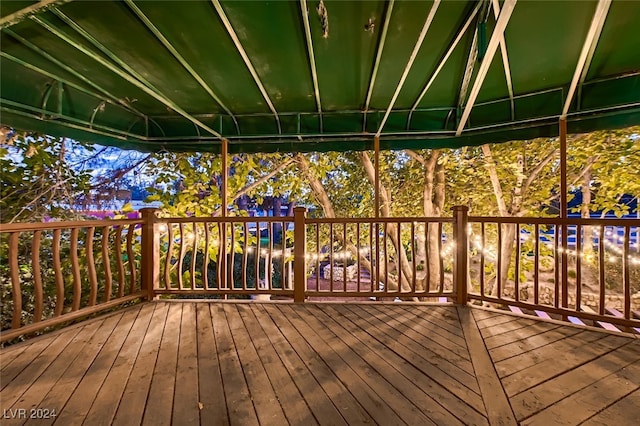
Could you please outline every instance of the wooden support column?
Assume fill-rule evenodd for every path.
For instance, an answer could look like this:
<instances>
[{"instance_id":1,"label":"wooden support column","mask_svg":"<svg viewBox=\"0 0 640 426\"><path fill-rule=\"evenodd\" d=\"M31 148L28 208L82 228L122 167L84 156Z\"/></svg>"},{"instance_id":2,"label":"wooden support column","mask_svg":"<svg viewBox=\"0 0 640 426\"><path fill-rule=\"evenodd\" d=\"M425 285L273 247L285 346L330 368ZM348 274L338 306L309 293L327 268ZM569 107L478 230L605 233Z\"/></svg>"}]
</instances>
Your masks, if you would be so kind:
<instances>
[{"instance_id":1,"label":"wooden support column","mask_svg":"<svg viewBox=\"0 0 640 426\"><path fill-rule=\"evenodd\" d=\"M559 123L560 147L560 192L560 218L565 220L568 216L568 200L567 173L567 127L566 118L560 118ZM566 308L568 304L568 257L567 253L568 247L568 228L565 222L561 226L561 277L561 307Z\"/></svg>"},{"instance_id":2,"label":"wooden support column","mask_svg":"<svg viewBox=\"0 0 640 426\"><path fill-rule=\"evenodd\" d=\"M295 207L294 210L294 303L303 303L305 299L306 285L306 208L302 207Z\"/></svg>"},{"instance_id":3,"label":"wooden support column","mask_svg":"<svg viewBox=\"0 0 640 426\"><path fill-rule=\"evenodd\" d=\"M227 193L228 177L228 140L224 137L221 142L221 215L223 219L228 217L228 197ZM220 274L221 280L219 287L228 288L229 276L229 271L227 271L227 224L226 221L222 223L220 239L220 266L222 274ZM233 279L233 274L230 275Z\"/></svg>"},{"instance_id":4,"label":"wooden support column","mask_svg":"<svg viewBox=\"0 0 640 426\"><path fill-rule=\"evenodd\" d=\"M454 281L456 288L456 303L460 305L466 305L468 297L468 286L467 279L468 275L467 271L468 265L468 235L467 231L468 225L468 206L453 206L454 224L454 239L456 246L454 265Z\"/></svg>"},{"instance_id":5,"label":"wooden support column","mask_svg":"<svg viewBox=\"0 0 640 426\"><path fill-rule=\"evenodd\" d=\"M374 217L378 218L380 214L380 143L379 136L374 136L374 155L375 163L374 186L374 206L375 212Z\"/></svg>"},{"instance_id":6,"label":"wooden support column","mask_svg":"<svg viewBox=\"0 0 640 426\"><path fill-rule=\"evenodd\" d=\"M153 300L155 297L155 290L159 285L159 277L160 271L159 258L160 252L158 226L156 213L159 210L155 208L144 208L140 210L143 221L141 244L142 248L141 265L141 290L146 293L147 300Z\"/></svg>"},{"instance_id":7,"label":"wooden support column","mask_svg":"<svg viewBox=\"0 0 640 426\"><path fill-rule=\"evenodd\" d=\"M567 218L567 196L568 192L567 185L567 140L566 142L567 134L567 127L566 118L561 118L559 121L560 149L560 218Z\"/></svg>"}]
</instances>

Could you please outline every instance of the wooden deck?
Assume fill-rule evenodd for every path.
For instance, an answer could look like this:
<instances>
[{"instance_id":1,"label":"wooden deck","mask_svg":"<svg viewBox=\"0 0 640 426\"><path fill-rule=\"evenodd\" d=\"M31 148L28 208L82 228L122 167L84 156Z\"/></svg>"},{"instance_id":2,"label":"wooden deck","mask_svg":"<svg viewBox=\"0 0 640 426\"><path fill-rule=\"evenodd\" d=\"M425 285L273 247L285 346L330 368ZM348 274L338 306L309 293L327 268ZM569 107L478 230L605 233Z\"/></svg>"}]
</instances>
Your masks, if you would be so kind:
<instances>
[{"instance_id":1,"label":"wooden deck","mask_svg":"<svg viewBox=\"0 0 640 426\"><path fill-rule=\"evenodd\" d=\"M640 425L640 340L632 337L539 321L482 309L412 304L334 304L151 302L130 308L1 350L1 424L123 424L176 425L199 424L278 425L339 424L426 425L485 424L541 424Z\"/></svg>"}]
</instances>

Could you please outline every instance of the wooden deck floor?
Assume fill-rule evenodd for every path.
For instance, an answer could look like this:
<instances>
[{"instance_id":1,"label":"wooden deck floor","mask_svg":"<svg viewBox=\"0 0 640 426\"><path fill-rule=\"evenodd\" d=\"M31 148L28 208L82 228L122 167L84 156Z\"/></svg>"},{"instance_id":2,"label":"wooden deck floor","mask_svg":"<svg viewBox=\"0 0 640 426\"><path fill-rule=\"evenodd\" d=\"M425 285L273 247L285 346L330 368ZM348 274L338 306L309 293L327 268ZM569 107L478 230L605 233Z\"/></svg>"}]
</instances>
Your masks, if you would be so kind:
<instances>
[{"instance_id":1,"label":"wooden deck floor","mask_svg":"<svg viewBox=\"0 0 640 426\"><path fill-rule=\"evenodd\" d=\"M573 424L640 425L640 339L529 319L480 309L449 306L402 304L331 304L151 302L99 318L0 351L2 424L123 424L176 425L199 424L277 425L340 424L422 425L489 424Z\"/></svg>"}]
</instances>

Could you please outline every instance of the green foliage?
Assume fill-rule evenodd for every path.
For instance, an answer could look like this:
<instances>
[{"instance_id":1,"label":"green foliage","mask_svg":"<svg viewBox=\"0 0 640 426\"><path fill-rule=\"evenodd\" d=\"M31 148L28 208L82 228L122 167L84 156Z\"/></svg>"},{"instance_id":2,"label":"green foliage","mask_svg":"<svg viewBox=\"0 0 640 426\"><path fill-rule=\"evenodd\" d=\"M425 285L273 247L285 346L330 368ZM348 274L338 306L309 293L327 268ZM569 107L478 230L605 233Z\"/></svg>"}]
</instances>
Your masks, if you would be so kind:
<instances>
[{"instance_id":1,"label":"green foliage","mask_svg":"<svg viewBox=\"0 0 640 426\"><path fill-rule=\"evenodd\" d=\"M46 216L62 218L73 216L68 207L74 204L79 195L89 189L91 176L88 171L77 170L72 167L66 154L67 145L71 143L63 138L55 138L47 136L20 133L11 139L4 142L0 148L0 167L2 171L2 178L0 182L0 206L1 222L26 222L39 221Z\"/></svg>"}]
</instances>

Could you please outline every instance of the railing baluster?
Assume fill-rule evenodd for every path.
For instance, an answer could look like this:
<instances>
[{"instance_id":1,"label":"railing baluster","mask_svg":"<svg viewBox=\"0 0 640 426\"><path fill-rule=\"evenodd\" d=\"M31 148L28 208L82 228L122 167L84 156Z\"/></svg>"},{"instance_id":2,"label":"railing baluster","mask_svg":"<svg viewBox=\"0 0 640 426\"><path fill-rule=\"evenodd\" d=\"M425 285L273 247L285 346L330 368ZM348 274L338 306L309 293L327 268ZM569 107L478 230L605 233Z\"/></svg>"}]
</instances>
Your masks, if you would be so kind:
<instances>
[{"instance_id":1,"label":"railing baluster","mask_svg":"<svg viewBox=\"0 0 640 426\"><path fill-rule=\"evenodd\" d=\"M600 227L599 242L598 246L599 272L599 314L604 316L605 308L605 248L604 241L606 237L605 230L607 229L602 225Z\"/></svg>"},{"instance_id":2,"label":"railing baluster","mask_svg":"<svg viewBox=\"0 0 640 426\"><path fill-rule=\"evenodd\" d=\"M118 269L118 298L123 297L124 293L125 279L125 272L123 260L122 245L122 232L124 231L124 227L117 226L116 229L116 239L115 243L118 251L116 256Z\"/></svg>"},{"instance_id":3,"label":"railing baluster","mask_svg":"<svg viewBox=\"0 0 640 426\"><path fill-rule=\"evenodd\" d=\"M385 265L384 269L385 273L385 293L389 293L389 285L388 287L389 279L389 256L388 243L389 235L388 237L389 228L389 224L385 223L384 227L383 236L383 245Z\"/></svg>"},{"instance_id":4,"label":"railing baluster","mask_svg":"<svg viewBox=\"0 0 640 426\"><path fill-rule=\"evenodd\" d=\"M56 284L56 297L55 316L59 316L63 313L65 299L64 288L64 284L62 275L61 264L60 251L61 229L55 229L54 231L52 249L53 265Z\"/></svg>"},{"instance_id":5,"label":"railing baluster","mask_svg":"<svg viewBox=\"0 0 640 426\"><path fill-rule=\"evenodd\" d=\"M183 264L186 251L186 239L184 223L180 223L179 226L180 236L178 266L177 264L178 272L177 274L178 286L179 291L184 289L183 276Z\"/></svg>"},{"instance_id":6,"label":"railing baluster","mask_svg":"<svg viewBox=\"0 0 640 426\"><path fill-rule=\"evenodd\" d=\"M135 264L135 258L133 250L133 241L135 225L131 224L128 228L127 239L127 251L129 271L129 295L134 293L137 280Z\"/></svg>"},{"instance_id":7,"label":"railing baluster","mask_svg":"<svg viewBox=\"0 0 640 426\"><path fill-rule=\"evenodd\" d=\"M235 259L235 223L231 221L228 225L230 229L230 248L228 252L229 261L227 266L229 278L228 281L230 283L229 287L234 289L235 281L234 277Z\"/></svg>"},{"instance_id":8,"label":"railing baluster","mask_svg":"<svg viewBox=\"0 0 640 426\"><path fill-rule=\"evenodd\" d=\"M379 222L375 222L375 245L376 267L376 277L375 275L376 280L375 285L376 291L380 291L380 284L381 280L380 273L380 240L379 242L380 234L380 226ZM386 281L383 285L383 291L387 288L387 284Z\"/></svg>"},{"instance_id":9,"label":"railing baluster","mask_svg":"<svg viewBox=\"0 0 640 426\"><path fill-rule=\"evenodd\" d=\"M168 243L165 263L164 272L164 281L165 279L164 285L165 289L169 290L172 286L170 274L171 268L171 262L174 244L173 229L173 224L167 221L167 233Z\"/></svg>"},{"instance_id":10,"label":"railing baluster","mask_svg":"<svg viewBox=\"0 0 640 426\"><path fill-rule=\"evenodd\" d=\"M334 289L334 276L333 272L334 266L334 240L333 225L332 221L329 225L330 234L329 237L330 250L329 248L329 260L330 282L330 293L333 293Z\"/></svg>"},{"instance_id":11,"label":"railing baluster","mask_svg":"<svg viewBox=\"0 0 640 426\"><path fill-rule=\"evenodd\" d=\"M260 259L262 255L261 241L261 237L260 222L256 222L256 245L255 260L254 258L255 263L254 284L254 289L260 289L260 277L259 279L260 271Z\"/></svg>"},{"instance_id":12,"label":"railing baluster","mask_svg":"<svg viewBox=\"0 0 640 426\"><path fill-rule=\"evenodd\" d=\"M268 222L268 239L269 243L267 255L266 260L266 269L267 275L266 277L268 282L267 289L272 290L273 288L273 267L274 237L274 233L273 222Z\"/></svg>"},{"instance_id":13,"label":"railing baluster","mask_svg":"<svg viewBox=\"0 0 640 426\"><path fill-rule=\"evenodd\" d=\"M81 296L81 279L79 266L78 251L78 240L79 228L74 227L71 232L71 243L70 250L71 262L73 281L73 294L72 311L76 311L80 308Z\"/></svg>"},{"instance_id":14,"label":"railing baluster","mask_svg":"<svg viewBox=\"0 0 640 426\"><path fill-rule=\"evenodd\" d=\"M193 229L193 235L192 254L191 258L190 279L190 290L194 290L196 286L196 266L198 242L198 238L197 223L193 221L192 225Z\"/></svg>"},{"instance_id":15,"label":"railing baluster","mask_svg":"<svg viewBox=\"0 0 640 426\"><path fill-rule=\"evenodd\" d=\"M534 264L534 304L539 305L539 274L540 252L540 233L539 224L536 222L534 232L535 239Z\"/></svg>"},{"instance_id":16,"label":"railing baluster","mask_svg":"<svg viewBox=\"0 0 640 426\"><path fill-rule=\"evenodd\" d=\"M575 254L576 262L576 299L575 308L577 312L581 311L582 285L581 280L582 270L581 272L582 256L582 234L583 230L582 225L577 225L576 230L576 256Z\"/></svg>"},{"instance_id":17,"label":"railing baluster","mask_svg":"<svg viewBox=\"0 0 640 426\"><path fill-rule=\"evenodd\" d=\"M554 228L554 241L553 245L554 251L554 299L553 304L555 308L558 308L560 304L559 295L560 297L560 282L559 284L560 276L560 260L561 256L559 255L560 250L559 239L559 225L555 223Z\"/></svg>"},{"instance_id":18,"label":"railing baluster","mask_svg":"<svg viewBox=\"0 0 640 426\"><path fill-rule=\"evenodd\" d=\"M34 303L34 316L33 321L38 322L42 320L43 308L43 286L41 273L40 258L41 232L42 231L38 230L34 232L31 249L32 261L32 271L34 282L34 294L35 298Z\"/></svg>"},{"instance_id":19,"label":"railing baluster","mask_svg":"<svg viewBox=\"0 0 640 426\"><path fill-rule=\"evenodd\" d=\"M443 226L442 222L438 222L438 232L439 260L438 258L440 272L438 294L442 294L444 291L444 270L445 272L444 263L444 258L442 254L443 248L442 236L443 234Z\"/></svg>"},{"instance_id":20,"label":"railing baluster","mask_svg":"<svg viewBox=\"0 0 640 426\"><path fill-rule=\"evenodd\" d=\"M431 227L429 222L425 220L424 224L425 242L425 260L426 282L425 289L427 292L431 292L431 269L430 260L431 256L430 243Z\"/></svg>"},{"instance_id":21,"label":"railing baluster","mask_svg":"<svg viewBox=\"0 0 640 426\"><path fill-rule=\"evenodd\" d=\"M502 258L503 248L502 227L502 223L497 223L497 232L498 240L497 244L498 250L497 256L496 279L496 284L495 282L497 298L502 298Z\"/></svg>"},{"instance_id":22,"label":"railing baluster","mask_svg":"<svg viewBox=\"0 0 640 426\"><path fill-rule=\"evenodd\" d=\"M203 286L205 290L208 290L209 288L208 272L210 259L209 250L210 252L210 231L208 222L203 224L204 229L205 241L204 251L203 266Z\"/></svg>"},{"instance_id":23,"label":"railing baluster","mask_svg":"<svg viewBox=\"0 0 640 426\"><path fill-rule=\"evenodd\" d=\"M486 246L486 231L485 224L483 221L481 224L481 246L479 250L480 254L480 293L483 297L485 294L485 268Z\"/></svg>"},{"instance_id":24,"label":"railing baluster","mask_svg":"<svg viewBox=\"0 0 640 426\"><path fill-rule=\"evenodd\" d=\"M629 267L630 261L630 250L631 228L628 224L624 228L624 237L622 258L623 274L624 311L624 315L626 319L631 319L631 294L630 271Z\"/></svg>"},{"instance_id":25,"label":"railing baluster","mask_svg":"<svg viewBox=\"0 0 640 426\"><path fill-rule=\"evenodd\" d=\"M90 287L89 306L94 306L97 302L97 289L98 291L97 277L93 249L93 242L95 231L95 227L89 227L87 231L85 248L86 260L87 258L88 275Z\"/></svg>"},{"instance_id":26,"label":"railing baluster","mask_svg":"<svg viewBox=\"0 0 640 426\"><path fill-rule=\"evenodd\" d=\"M343 250L343 291L347 291L347 265L348 261L347 238L347 224L345 221L343 224L343 242L342 246Z\"/></svg>"},{"instance_id":27,"label":"railing baluster","mask_svg":"<svg viewBox=\"0 0 640 426\"><path fill-rule=\"evenodd\" d=\"M520 268L521 246L521 240L520 235L521 231L520 224L517 224L516 227L515 239L516 249L515 262L514 283L514 287L515 291L514 292L515 300L518 301L520 300Z\"/></svg>"},{"instance_id":28,"label":"railing baluster","mask_svg":"<svg viewBox=\"0 0 640 426\"><path fill-rule=\"evenodd\" d=\"M416 246L417 242L415 236L415 223L411 221L410 227L411 231L410 240L411 249L412 267L412 291L416 293L416 286L417 282L416 277L417 273L416 256Z\"/></svg>"},{"instance_id":29,"label":"railing baluster","mask_svg":"<svg viewBox=\"0 0 640 426\"><path fill-rule=\"evenodd\" d=\"M248 263L248 256L249 248L248 244L249 234L248 222L244 222L243 233L243 250L241 271L242 289L247 291L247 276L246 271Z\"/></svg>"},{"instance_id":30,"label":"railing baluster","mask_svg":"<svg viewBox=\"0 0 640 426\"><path fill-rule=\"evenodd\" d=\"M316 230L316 285L316 291L320 291L320 283L319 279L321 271L320 268L320 256L321 252L320 245L320 224L316 222L315 226Z\"/></svg>"},{"instance_id":31,"label":"railing baluster","mask_svg":"<svg viewBox=\"0 0 640 426\"><path fill-rule=\"evenodd\" d=\"M402 292L402 260L401 251L403 248L401 240L401 223L399 220L396 224L396 231L397 243L395 247L396 258L395 260L398 279L398 292Z\"/></svg>"},{"instance_id":32,"label":"railing baluster","mask_svg":"<svg viewBox=\"0 0 640 426\"><path fill-rule=\"evenodd\" d=\"M281 290L285 290L287 286L285 285L287 277L285 269L286 259L286 228L284 220L281 224L281 261L280 265L281 271Z\"/></svg>"},{"instance_id":33,"label":"railing baluster","mask_svg":"<svg viewBox=\"0 0 640 426\"><path fill-rule=\"evenodd\" d=\"M357 267L356 271L357 277L357 291L360 292L361 290L361 272L360 249L360 222L358 222L354 225L356 225L356 267Z\"/></svg>"},{"instance_id":34,"label":"railing baluster","mask_svg":"<svg viewBox=\"0 0 640 426\"><path fill-rule=\"evenodd\" d=\"M10 272L12 287L13 310L12 323L12 328L16 329L21 327L22 303L22 296L19 273L18 250L20 232L14 232L10 234L9 251Z\"/></svg>"},{"instance_id":35,"label":"railing baluster","mask_svg":"<svg viewBox=\"0 0 640 426\"><path fill-rule=\"evenodd\" d=\"M102 251L102 262L104 273L105 288L104 291L103 302L107 302L111 299L112 285L112 277L110 261L109 248L109 235L110 227L105 225L102 229L101 247Z\"/></svg>"}]
</instances>

